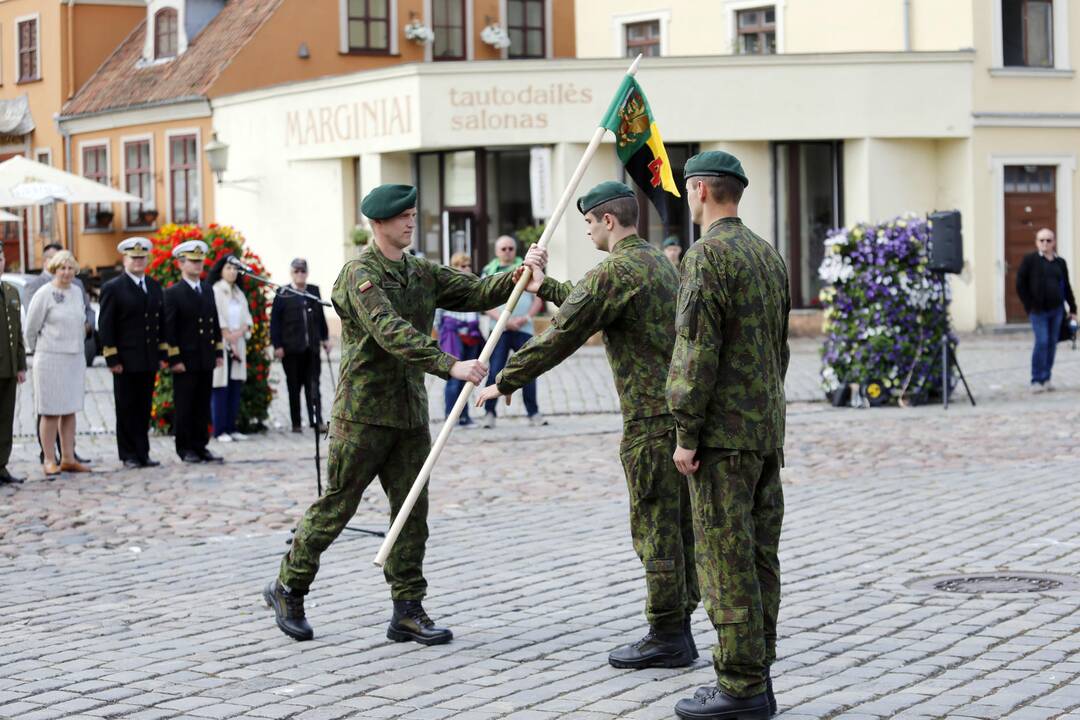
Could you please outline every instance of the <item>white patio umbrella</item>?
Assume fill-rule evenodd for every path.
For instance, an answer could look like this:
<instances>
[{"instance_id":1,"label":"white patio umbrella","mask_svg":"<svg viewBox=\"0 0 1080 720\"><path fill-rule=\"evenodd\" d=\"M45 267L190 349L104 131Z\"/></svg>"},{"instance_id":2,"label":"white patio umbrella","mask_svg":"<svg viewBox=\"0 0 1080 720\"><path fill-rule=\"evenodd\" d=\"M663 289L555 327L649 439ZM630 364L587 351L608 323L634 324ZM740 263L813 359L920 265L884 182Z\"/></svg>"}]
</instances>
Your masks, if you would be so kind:
<instances>
[{"instance_id":1,"label":"white patio umbrella","mask_svg":"<svg viewBox=\"0 0 1080 720\"><path fill-rule=\"evenodd\" d=\"M75 204L84 203L143 203L141 198L75 174L16 155L0 164L0 207L21 207L59 201Z\"/></svg>"},{"instance_id":2,"label":"white patio umbrella","mask_svg":"<svg viewBox=\"0 0 1080 720\"><path fill-rule=\"evenodd\" d=\"M136 196L72 173L18 155L0 163L0 207L21 207L53 204L53 217L56 217L55 202L65 202L71 204L94 203L142 203L142 199ZM25 258L21 259L25 268Z\"/></svg>"},{"instance_id":3,"label":"white patio umbrella","mask_svg":"<svg viewBox=\"0 0 1080 720\"><path fill-rule=\"evenodd\" d=\"M0 222L18 222L22 219L17 215L0 209Z\"/></svg>"}]
</instances>

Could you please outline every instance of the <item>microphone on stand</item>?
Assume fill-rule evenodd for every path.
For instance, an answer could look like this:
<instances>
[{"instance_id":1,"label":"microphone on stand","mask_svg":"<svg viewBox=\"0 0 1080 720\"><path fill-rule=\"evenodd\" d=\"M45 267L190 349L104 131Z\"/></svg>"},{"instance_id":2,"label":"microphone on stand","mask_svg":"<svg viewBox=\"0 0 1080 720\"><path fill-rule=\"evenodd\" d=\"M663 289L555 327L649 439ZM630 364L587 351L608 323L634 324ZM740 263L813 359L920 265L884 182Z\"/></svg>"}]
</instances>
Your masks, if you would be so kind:
<instances>
[{"instance_id":1,"label":"microphone on stand","mask_svg":"<svg viewBox=\"0 0 1080 720\"><path fill-rule=\"evenodd\" d=\"M253 269L233 255L228 255L226 259L227 263L237 267L240 272L248 274L255 274Z\"/></svg>"}]
</instances>

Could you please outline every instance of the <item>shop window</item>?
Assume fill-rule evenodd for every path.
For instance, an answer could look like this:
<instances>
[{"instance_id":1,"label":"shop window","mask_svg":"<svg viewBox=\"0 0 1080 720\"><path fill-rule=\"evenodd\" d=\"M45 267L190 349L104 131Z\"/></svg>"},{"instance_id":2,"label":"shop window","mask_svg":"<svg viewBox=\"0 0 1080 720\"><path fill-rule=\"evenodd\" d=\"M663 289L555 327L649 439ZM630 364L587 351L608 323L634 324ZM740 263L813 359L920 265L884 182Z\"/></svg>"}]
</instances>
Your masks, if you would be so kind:
<instances>
[{"instance_id":1,"label":"shop window","mask_svg":"<svg viewBox=\"0 0 1080 720\"><path fill-rule=\"evenodd\" d=\"M676 236L685 249L695 239L694 228L689 216L689 207L685 198L685 178L683 173L686 160L698 151L694 144L664 143L676 185L682 197L677 198L666 196L663 201L666 205L667 222L665 222L656 208L645 193L624 171L622 180L634 189L639 210L638 235L659 248L667 237Z\"/></svg>"},{"instance_id":2,"label":"shop window","mask_svg":"<svg viewBox=\"0 0 1080 720\"><path fill-rule=\"evenodd\" d=\"M143 202L126 204L126 226L134 228L153 227L157 216L153 209L153 181L151 165L151 152L150 139L124 142L124 161L125 191L141 198Z\"/></svg>"},{"instance_id":3,"label":"shop window","mask_svg":"<svg viewBox=\"0 0 1080 720\"><path fill-rule=\"evenodd\" d=\"M169 166L171 214L171 221L178 224L190 223L197 225L200 221L200 182L198 168L197 137L193 134L173 136L169 138Z\"/></svg>"},{"instance_id":4,"label":"shop window","mask_svg":"<svg viewBox=\"0 0 1080 720\"><path fill-rule=\"evenodd\" d=\"M824 256L824 241L829 230L842 226L842 201L843 193L841 164L842 142L787 142L773 144L773 164L775 175L774 209L778 248L787 263L791 287L792 307L809 308L819 306L819 293L823 285L817 273Z\"/></svg>"},{"instance_id":5,"label":"shop window","mask_svg":"<svg viewBox=\"0 0 1080 720\"><path fill-rule=\"evenodd\" d=\"M544 58L546 54L545 0L507 0L507 29L511 42L508 52L509 58Z\"/></svg>"},{"instance_id":6,"label":"shop window","mask_svg":"<svg viewBox=\"0 0 1080 720\"><path fill-rule=\"evenodd\" d=\"M101 145L85 146L82 150L82 175L86 178L108 186L108 149L106 144ZM89 229L106 229L111 226L113 213L111 204L86 203L84 207L84 228Z\"/></svg>"},{"instance_id":7,"label":"shop window","mask_svg":"<svg viewBox=\"0 0 1080 720\"><path fill-rule=\"evenodd\" d=\"M763 7L754 9L742 10L736 13L737 33L737 53L742 54L776 54L776 16L775 7Z\"/></svg>"},{"instance_id":8,"label":"shop window","mask_svg":"<svg viewBox=\"0 0 1080 720\"><path fill-rule=\"evenodd\" d=\"M156 13L154 17L154 55L155 59L166 59L176 57L178 53L178 15L176 10L172 8L164 8Z\"/></svg>"},{"instance_id":9,"label":"shop window","mask_svg":"<svg viewBox=\"0 0 1080 720\"><path fill-rule=\"evenodd\" d=\"M18 61L18 82L27 82L41 79L40 78L38 18L34 17L17 21Z\"/></svg>"},{"instance_id":10,"label":"shop window","mask_svg":"<svg viewBox=\"0 0 1080 720\"><path fill-rule=\"evenodd\" d=\"M465 0L432 0L432 27L435 37L433 45L433 59L437 61L442 60L464 60L466 56L466 15Z\"/></svg>"},{"instance_id":11,"label":"shop window","mask_svg":"<svg viewBox=\"0 0 1080 720\"><path fill-rule=\"evenodd\" d=\"M625 37L626 57L635 57L639 54L649 57L661 55L660 24L659 20L642 22L628 23L624 26Z\"/></svg>"},{"instance_id":12,"label":"shop window","mask_svg":"<svg viewBox=\"0 0 1080 720\"><path fill-rule=\"evenodd\" d=\"M355 51L390 52L391 21L391 0L347 0L346 16L348 49Z\"/></svg>"},{"instance_id":13,"label":"shop window","mask_svg":"<svg viewBox=\"0 0 1080 720\"><path fill-rule=\"evenodd\" d=\"M1002 0L1002 42L1004 66L1011 66L1053 68L1054 64L1053 4L1052 0Z\"/></svg>"}]
</instances>

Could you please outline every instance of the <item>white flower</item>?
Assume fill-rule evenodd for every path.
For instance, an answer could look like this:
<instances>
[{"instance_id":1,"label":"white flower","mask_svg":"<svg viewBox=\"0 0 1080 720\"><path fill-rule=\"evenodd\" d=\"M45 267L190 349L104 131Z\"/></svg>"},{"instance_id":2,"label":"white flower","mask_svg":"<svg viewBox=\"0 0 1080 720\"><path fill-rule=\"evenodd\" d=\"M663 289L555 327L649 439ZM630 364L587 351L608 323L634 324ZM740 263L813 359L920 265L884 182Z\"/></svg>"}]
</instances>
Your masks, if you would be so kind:
<instances>
[{"instance_id":1,"label":"white flower","mask_svg":"<svg viewBox=\"0 0 1080 720\"><path fill-rule=\"evenodd\" d=\"M508 35L502 26L495 23L493 23L484 27L481 32L481 41L498 49L502 49L510 47L511 41Z\"/></svg>"},{"instance_id":2,"label":"white flower","mask_svg":"<svg viewBox=\"0 0 1080 720\"><path fill-rule=\"evenodd\" d=\"M418 19L414 19L404 26L404 32L406 39L412 40L420 44L424 44L433 42L435 35L433 30L428 26L423 24Z\"/></svg>"}]
</instances>

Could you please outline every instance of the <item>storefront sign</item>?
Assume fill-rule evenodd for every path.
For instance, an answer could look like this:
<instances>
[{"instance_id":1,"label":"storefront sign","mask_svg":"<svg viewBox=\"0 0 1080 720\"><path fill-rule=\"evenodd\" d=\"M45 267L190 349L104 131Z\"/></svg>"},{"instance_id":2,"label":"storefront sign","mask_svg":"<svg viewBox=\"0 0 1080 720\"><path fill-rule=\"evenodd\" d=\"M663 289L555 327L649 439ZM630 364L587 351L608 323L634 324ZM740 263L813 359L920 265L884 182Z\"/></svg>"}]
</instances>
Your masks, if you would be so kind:
<instances>
[{"instance_id":1,"label":"storefront sign","mask_svg":"<svg viewBox=\"0 0 1080 720\"><path fill-rule=\"evenodd\" d=\"M393 136L407 135L413 131L413 99L411 95L397 95L377 99L287 111L286 119L286 147L293 147L328 144Z\"/></svg>"},{"instance_id":2,"label":"storefront sign","mask_svg":"<svg viewBox=\"0 0 1080 720\"><path fill-rule=\"evenodd\" d=\"M530 195L533 218L546 220L553 213L551 186L551 147L532 147L530 151Z\"/></svg>"},{"instance_id":3,"label":"storefront sign","mask_svg":"<svg viewBox=\"0 0 1080 720\"><path fill-rule=\"evenodd\" d=\"M478 90L451 88L449 92L450 109L449 126L452 131L536 129L547 129L551 121L549 111L568 106L591 104L593 100L592 88L577 86L574 82L544 84L531 84L520 88L508 88L495 86Z\"/></svg>"}]
</instances>

